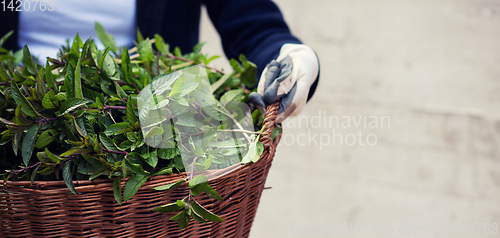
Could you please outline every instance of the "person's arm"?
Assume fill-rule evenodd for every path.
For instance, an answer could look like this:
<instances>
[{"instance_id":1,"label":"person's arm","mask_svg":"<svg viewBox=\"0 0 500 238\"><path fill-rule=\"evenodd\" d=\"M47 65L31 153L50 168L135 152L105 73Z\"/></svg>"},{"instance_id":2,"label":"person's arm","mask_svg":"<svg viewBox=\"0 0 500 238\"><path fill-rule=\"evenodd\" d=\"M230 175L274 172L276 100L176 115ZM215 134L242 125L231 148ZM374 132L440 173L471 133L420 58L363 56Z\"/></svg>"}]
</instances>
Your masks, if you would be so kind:
<instances>
[{"instance_id":1,"label":"person's arm","mask_svg":"<svg viewBox=\"0 0 500 238\"><path fill-rule=\"evenodd\" d=\"M295 37L291 33L278 7L271 0L204 0L208 13L215 27L220 35L225 53L228 58L237 58L239 54L243 54L258 66L258 74L261 75L258 92L251 95L251 101L259 106L263 107L281 98L280 109L281 121L290 115L296 115L302 111L305 104L312 96L317 86L319 79L319 60L312 49L304 45ZM288 59L289 63L281 63L284 58ZM266 74L270 66L273 66L271 72Z\"/></svg>"},{"instance_id":2,"label":"person's arm","mask_svg":"<svg viewBox=\"0 0 500 238\"><path fill-rule=\"evenodd\" d=\"M292 35L279 9L272 1L266 0L204 0L210 18L214 25L220 35L225 53L228 58L238 58L239 54L244 54L247 58L258 66L259 75L268 63L277 58L282 45L286 43L301 43L297 38Z\"/></svg>"}]
</instances>

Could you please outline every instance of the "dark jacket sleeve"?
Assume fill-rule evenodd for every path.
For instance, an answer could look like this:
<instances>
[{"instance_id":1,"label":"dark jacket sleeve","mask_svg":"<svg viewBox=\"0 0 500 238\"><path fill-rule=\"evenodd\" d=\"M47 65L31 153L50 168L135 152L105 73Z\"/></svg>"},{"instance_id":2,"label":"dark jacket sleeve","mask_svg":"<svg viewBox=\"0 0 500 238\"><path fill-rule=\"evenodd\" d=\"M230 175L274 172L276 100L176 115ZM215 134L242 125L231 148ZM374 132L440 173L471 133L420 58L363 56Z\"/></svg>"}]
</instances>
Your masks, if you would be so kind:
<instances>
[{"instance_id":1,"label":"dark jacket sleeve","mask_svg":"<svg viewBox=\"0 0 500 238\"><path fill-rule=\"evenodd\" d=\"M244 54L248 59L256 64L258 68L258 75L260 75L267 64L278 57L281 46L286 43L301 43L301 41L292 35L279 9L275 3L269 0L204 0L209 16L220 36L226 56L229 58L238 58L239 54ZM312 97L319 81L319 71L318 76L311 88L308 96L308 100Z\"/></svg>"},{"instance_id":2,"label":"dark jacket sleeve","mask_svg":"<svg viewBox=\"0 0 500 238\"><path fill-rule=\"evenodd\" d=\"M7 10L0 13L0 37L2 37L12 30L15 32L11 35L3 45L3 49L4 48L11 50L16 50L20 47L17 45L18 21L19 13L20 12Z\"/></svg>"},{"instance_id":3,"label":"dark jacket sleeve","mask_svg":"<svg viewBox=\"0 0 500 238\"><path fill-rule=\"evenodd\" d=\"M269 0L204 0L209 16L220 35L225 53L228 58L238 58L239 54L244 54L247 58L258 65L259 75L267 63L278 56L281 46L285 43L301 43L297 38L293 36L284 20L282 15L276 4Z\"/></svg>"}]
</instances>

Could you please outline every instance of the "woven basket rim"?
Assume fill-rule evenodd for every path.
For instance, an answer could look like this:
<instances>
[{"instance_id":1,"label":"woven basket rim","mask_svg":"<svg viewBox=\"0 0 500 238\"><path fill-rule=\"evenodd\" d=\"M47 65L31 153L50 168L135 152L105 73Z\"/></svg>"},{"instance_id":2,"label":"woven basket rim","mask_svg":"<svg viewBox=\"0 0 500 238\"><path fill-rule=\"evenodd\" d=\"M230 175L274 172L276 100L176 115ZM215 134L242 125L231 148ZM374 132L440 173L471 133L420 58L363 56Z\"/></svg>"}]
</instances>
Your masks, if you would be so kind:
<instances>
[{"instance_id":1,"label":"woven basket rim","mask_svg":"<svg viewBox=\"0 0 500 238\"><path fill-rule=\"evenodd\" d=\"M65 181L61 180L49 181L8 181L0 180L0 184L3 184L3 188L8 191L8 187L11 186L19 188L31 190L42 190L47 191L48 189L56 191L65 190L69 191L65 184ZM264 151L269 150L273 143L271 136L273 128L281 125L276 123L276 113L279 107L279 101L273 104L268 106L266 110L266 114L263 125L268 133L261 137L260 141L264 144ZM182 172L182 173L163 175L158 175L149 177L144 185L139 189L150 189L153 187L158 186L158 183L163 183L167 184L187 178L187 172ZM224 177L248 168L254 165L254 163L249 163L247 164L235 164L224 169L208 170L209 174L216 176L209 180L217 179ZM114 179L99 179L97 180L73 180L73 184L76 190L82 189L84 187L88 188L112 183ZM256 163L258 163L267 158L265 151ZM276 147L279 142L281 135L281 133L275 142L274 141ZM121 183L126 182L130 177L122 178Z\"/></svg>"},{"instance_id":2,"label":"woven basket rim","mask_svg":"<svg viewBox=\"0 0 500 238\"><path fill-rule=\"evenodd\" d=\"M66 188L65 181L61 180L49 181L33 181L32 183L29 181L8 181L0 180L0 183L5 187L11 186L22 187L28 189L41 190L39 189L49 188L53 189L56 187ZM165 183L177 181L184 179L188 177L186 171L181 173L177 173L166 175L158 175L149 177L146 183L152 183L150 182L161 183ZM210 170L205 171L210 175L214 175L215 177L210 179L216 179L224 176L229 175L234 172L241 170L253 165L253 164L236 164L223 169ZM109 179L87 180L74 180L73 183L76 190L77 187L99 185L105 183L112 183L114 179ZM126 182L130 177L122 178L122 182Z\"/></svg>"}]
</instances>

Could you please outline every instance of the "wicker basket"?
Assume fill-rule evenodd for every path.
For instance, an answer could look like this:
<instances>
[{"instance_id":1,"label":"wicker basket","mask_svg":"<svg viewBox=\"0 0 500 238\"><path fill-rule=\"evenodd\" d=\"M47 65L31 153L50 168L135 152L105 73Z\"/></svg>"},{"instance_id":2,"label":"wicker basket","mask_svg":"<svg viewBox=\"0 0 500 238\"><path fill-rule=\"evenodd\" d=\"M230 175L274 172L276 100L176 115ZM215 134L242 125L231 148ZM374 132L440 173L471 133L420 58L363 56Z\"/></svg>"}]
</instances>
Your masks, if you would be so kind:
<instances>
[{"instance_id":1,"label":"wicker basket","mask_svg":"<svg viewBox=\"0 0 500 238\"><path fill-rule=\"evenodd\" d=\"M184 198L190 192L186 182L172 191L155 191L153 187L170 183L186 177L185 173L150 178L130 201L123 205L117 205L113 195L112 180L88 181L74 181L76 195L70 193L63 181L44 181L34 182L30 188L27 181L8 182L1 181L0 200L0 237L126 237L248 237L257 208L274 155L276 147L279 142L280 136L271 142L271 134L274 127L278 107L277 103L268 107L264 123L266 127L265 134L261 139L265 149L258 163L241 166L230 173L208 182L223 197L224 201L219 201L209 198L205 195L197 196L197 201L211 211L223 218L224 222L214 222L202 223L191 221L188 227L180 233L177 222L168 220L176 213L165 214L149 211L154 208ZM123 179L122 186L127 181Z\"/></svg>"}]
</instances>

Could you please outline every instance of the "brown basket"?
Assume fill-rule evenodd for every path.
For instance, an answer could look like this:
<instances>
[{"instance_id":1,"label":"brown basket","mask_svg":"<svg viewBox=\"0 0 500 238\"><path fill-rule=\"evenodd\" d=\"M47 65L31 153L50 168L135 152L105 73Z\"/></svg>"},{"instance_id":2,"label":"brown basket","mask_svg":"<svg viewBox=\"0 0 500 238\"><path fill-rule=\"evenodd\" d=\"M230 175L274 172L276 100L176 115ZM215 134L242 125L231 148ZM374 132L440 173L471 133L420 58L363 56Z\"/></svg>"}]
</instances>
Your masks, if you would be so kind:
<instances>
[{"instance_id":1,"label":"brown basket","mask_svg":"<svg viewBox=\"0 0 500 238\"><path fill-rule=\"evenodd\" d=\"M265 149L260 159L257 163L241 166L230 173L208 182L223 197L224 201L219 201L209 198L205 195L198 196L197 201L211 211L223 218L224 222L213 222L203 223L192 221L186 229L180 232L177 222L168 220L176 213L165 214L149 211L154 208L183 198L189 194L189 188L186 182L172 191L156 191L151 188L187 178L185 173L150 178L128 202L122 205L117 204L113 196L112 180L88 181L74 181L76 195L70 193L63 181L44 181L34 182L30 189L29 182L24 181L4 182L0 180L0 237L126 237L248 237L257 208L280 136L272 142L271 134L274 127L279 104L275 103L267 108L265 122L265 134L261 139ZM127 181L123 179L122 186Z\"/></svg>"}]
</instances>

